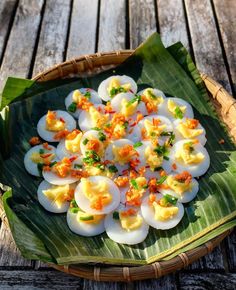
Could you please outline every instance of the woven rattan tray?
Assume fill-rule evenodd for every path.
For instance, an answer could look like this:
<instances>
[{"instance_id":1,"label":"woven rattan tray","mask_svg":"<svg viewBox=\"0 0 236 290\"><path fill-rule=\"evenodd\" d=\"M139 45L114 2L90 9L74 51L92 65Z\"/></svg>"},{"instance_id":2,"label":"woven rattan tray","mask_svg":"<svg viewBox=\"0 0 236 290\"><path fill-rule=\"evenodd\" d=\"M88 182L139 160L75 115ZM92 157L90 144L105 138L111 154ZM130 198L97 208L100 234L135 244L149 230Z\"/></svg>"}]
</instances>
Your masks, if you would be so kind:
<instances>
[{"instance_id":1,"label":"woven rattan tray","mask_svg":"<svg viewBox=\"0 0 236 290\"><path fill-rule=\"evenodd\" d=\"M133 267L125 267L102 265L96 266L76 265L62 266L51 264L49 265L59 270L76 276L99 281L130 281L157 278L185 267L212 251L232 230L228 230L215 238L196 248L180 254L171 260L156 262L149 265ZM130 50L122 50L113 52L85 55L75 59L57 65L33 78L35 80L40 82L64 78L73 77L77 75L82 76L94 75L95 74L117 65L121 63L134 52ZM217 111L226 125L231 136L236 142L236 100L218 83L203 73L201 76L211 97ZM8 226L2 204L0 204L0 216L3 222Z\"/></svg>"}]
</instances>

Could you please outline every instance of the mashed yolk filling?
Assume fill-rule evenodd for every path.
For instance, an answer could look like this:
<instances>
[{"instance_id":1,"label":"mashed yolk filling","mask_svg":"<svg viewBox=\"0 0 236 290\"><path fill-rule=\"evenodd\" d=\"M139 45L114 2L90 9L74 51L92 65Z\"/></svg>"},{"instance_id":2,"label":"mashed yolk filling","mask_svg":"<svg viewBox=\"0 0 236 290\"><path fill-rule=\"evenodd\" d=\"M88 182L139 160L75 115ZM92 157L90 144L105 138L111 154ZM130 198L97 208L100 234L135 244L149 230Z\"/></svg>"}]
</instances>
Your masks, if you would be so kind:
<instances>
[{"instance_id":1,"label":"mashed yolk filling","mask_svg":"<svg viewBox=\"0 0 236 290\"><path fill-rule=\"evenodd\" d=\"M175 175L177 176L171 176L173 175L168 176L166 181L168 186L175 192L178 194L182 195L185 192L191 190L192 186L191 179L192 181L192 176L186 171L185 171L180 174Z\"/></svg>"},{"instance_id":2,"label":"mashed yolk filling","mask_svg":"<svg viewBox=\"0 0 236 290\"><path fill-rule=\"evenodd\" d=\"M176 152L175 157L178 161L183 163L186 164L197 164L201 163L204 159L204 155L200 152L201 153L195 153L194 146L195 145L191 142L188 142L183 144L182 148L178 148L180 149Z\"/></svg>"},{"instance_id":3,"label":"mashed yolk filling","mask_svg":"<svg viewBox=\"0 0 236 290\"><path fill-rule=\"evenodd\" d=\"M118 78L112 78L107 89L109 95L110 93L113 90L111 89L116 89L123 88L125 92L129 91L131 89L131 85L132 84L128 83L121 85L121 83Z\"/></svg>"},{"instance_id":4,"label":"mashed yolk filling","mask_svg":"<svg viewBox=\"0 0 236 290\"><path fill-rule=\"evenodd\" d=\"M162 103L163 103L164 100L162 96L157 96L154 94L154 90L149 88L144 91L142 96L142 100L145 104L147 110L149 114L152 113L157 112L158 110L158 105Z\"/></svg>"},{"instance_id":5,"label":"mashed yolk filling","mask_svg":"<svg viewBox=\"0 0 236 290\"><path fill-rule=\"evenodd\" d=\"M41 154L38 152L33 152L31 156L30 157L31 161L35 163L39 163L48 164L55 158L55 154L51 153L47 153Z\"/></svg>"},{"instance_id":6,"label":"mashed yolk filling","mask_svg":"<svg viewBox=\"0 0 236 290\"><path fill-rule=\"evenodd\" d=\"M77 104L77 108L88 111L91 106L92 106L94 105L90 102L88 100L79 90L75 90L72 96L72 100Z\"/></svg>"},{"instance_id":7,"label":"mashed yolk filling","mask_svg":"<svg viewBox=\"0 0 236 290\"><path fill-rule=\"evenodd\" d=\"M61 118L58 119L56 113L57 112L52 111L48 111L47 115L46 116L46 129L49 131L56 132L61 131L65 129L65 121Z\"/></svg>"},{"instance_id":8,"label":"mashed yolk filling","mask_svg":"<svg viewBox=\"0 0 236 290\"><path fill-rule=\"evenodd\" d=\"M178 207L174 206L165 206L165 207L159 204L159 203L155 201L153 202L153 206L155 213L155 217L153 217L157 220L164 221L171 219L177 214L179 210Z\"/></svg>"},{"instance_id":9,"label":"mashed yolk filling","mask_svg":"<svg viewBox=\"0 0 236 290\"><path fill-rule=\"evenodd\" d=\"M106 123L108 122L109 118L109 114L105 114L101 113L93 106L91 106L88 111L92 122L92 126L100 128Z\"/></svg>"},{"instance_id":10,"label":"mashed yolk filling","mask_svg":"<svg viewBox=\"0 0 236 290\"><path fill-rule=\"evenodd\" d=\"M138 215L136 211L131 208L125 211L120 211L119 215L121 226L124 229L128 231L131 231L140 228L142 224L143 220L140 215Z\"/></svg>"},{"instance_id":11,"label":"mashed yolk filling","mask_svg":"<svg viewBox=\"0 0 236 290\"><path fill-rule=\"evenodd\" d=\"M148 138L153 137L155 138L160 135L160 133L166 128L166 124L160 125L160 120L158 119L154 119L154 117L152 121L151 121L147 119L144 122L144 127L146 131L146 135Z\"/></svg>"},{"instance_id":12,"label":"mashed yolk filling","mask_svg":"<svg viewBox=\"0 0 236 290\"><path fill-rule=\"evenodd\" d=\"M146 161L150 167L151 170L153 171L156 167L160 167L162 165L163 161L163 156L159 156L151 149L152 148L148 146L145 150L144 155L146 159Z\"/></svg>"},{"instance_id":13,"label":"mashed yolk filling","mask_svg":"<svg viewBox=\"0 0 236 290\"><path fill-rule=\"evenodd\" d=\"M52 187L46 190L44 190L42 191L45 196L50 200L57 205L58 208L61 208L62 204L64 203L66 198L69 194L70 189L68 184L64 185L58 186L55 185L52 185Z\"/></svg>"},{"instance_id":14,"label":"mashed yolk filling","mask_svg":"<svg viewBox=\"0 0 236 290\"><path fill-rule=\"evenodd\" d=\"M106 182L102 181L96 183L92 182L85 178L82 178L81 181L82 189L85 196L89 199L90 203L90 207L97 210L100 210L105 206L111 203L112 199L112 195L109 191L109 186Z\"/></svg>"},{"instance_id":15,"label":"mashed yolk filling","mask_svg":"<svg viewBox=\"0 0 236 290\"><path fill-rule=\"evenodd\" d=\"M178 108L179 108L182 113L185 114L186 110L186 106L179 106L172 100L168 100L167 105L168 110L174 115L175 115L177 107Z\"/></svg>"},{"instance_id":16,"label":"mashed yolk filling","mask_svg":"<svg viewBox=\"0 0 236 290\"><path fill-rule=\"evenodd\" d=\"M114 161L119 163L119 164L123 165L131 161L132 157L137 156L138 154L135 149L134 149L132 145L126 145L122 147L117 147L114 145L113 144L112 150L114 157Z\"/></svg>"},{"instance_id":17,"label":"mashed yolk filling","mask_svg":"<svg viewBox=\"0 0 236 290\"><path fill-rule=\"evenodd\" d=\"M177 127L177 129L181 134L184 138L193 138L202 134L203 133L203 129L196 129L199 123L198 120L192 119L187 119L185 122L181 121Z\"/></svg>"},{"instance_id":18,"label":"mashed yolk filling","mask_svg":"<svg viewBox=\"0 0 236 290\"><path fill-rule=\"evenodd\" d=\"M121 111L120 109L121 115L122 113L125 117L129 117L133 115L136 111L138 105L138 101L133 101L135 102L131 103L126 99L124 99L126 98L122 99L121 104Z\"/></svg>"},{"instance_id":19,"label":"mashed yolk filling","mask_svg":"<svg viewBox=\"0 0 236 290\"><path fill-rule=\"evenodd\" d=\"M81 152L80 151L80 141L83 134L78 130L74 130L66 136L65 141L65 148L69 151L73 153Z\"/></svg>"}]
</instances>

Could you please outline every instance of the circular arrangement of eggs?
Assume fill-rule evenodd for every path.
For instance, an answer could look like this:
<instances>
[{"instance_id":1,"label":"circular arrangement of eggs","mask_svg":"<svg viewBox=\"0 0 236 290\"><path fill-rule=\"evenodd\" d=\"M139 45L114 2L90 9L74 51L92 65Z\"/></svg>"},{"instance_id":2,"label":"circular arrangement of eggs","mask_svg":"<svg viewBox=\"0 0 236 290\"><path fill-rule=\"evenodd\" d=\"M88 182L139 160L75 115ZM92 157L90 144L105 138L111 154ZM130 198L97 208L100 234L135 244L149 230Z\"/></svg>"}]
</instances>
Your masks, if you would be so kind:
<instances>
[{"instance_id":1,"label":"circular arrangement of eggs","mask_svg":"<svg viewBox=\"0 0 236 290\"><path fill-rule=\"evenodd\" d=\"M35 176L40 176L45 179L40 183L37 193L38 201L46 210L56 214L67 212L66 221L71 231L79 235L90 237L106 232L109 238L116 242L131 245L144 241L148 234L149 226L161 230L167 230L176 226L184 216L184 208L183 203L189 202L195 198L199 189L199 183L195 178L205 174L209 167L210 161L208 153L204 146L206 142L205 131L199 121L195 119L191 105L180 98L169 98L161 91L156 88L147 88L137 93L137 85L133 79L125 75L121 76L117 75L104 80L98 87L98 92L89 88L80 88L71 92L65 99L66 110L50 111L39 120L37 127L38 135L45 141L41 141L38 137L32 137L30 141L32 148L25 154L24 163L27 172ZM53 146L47 143L53 141Z\"/></svg>"}]
</instances>

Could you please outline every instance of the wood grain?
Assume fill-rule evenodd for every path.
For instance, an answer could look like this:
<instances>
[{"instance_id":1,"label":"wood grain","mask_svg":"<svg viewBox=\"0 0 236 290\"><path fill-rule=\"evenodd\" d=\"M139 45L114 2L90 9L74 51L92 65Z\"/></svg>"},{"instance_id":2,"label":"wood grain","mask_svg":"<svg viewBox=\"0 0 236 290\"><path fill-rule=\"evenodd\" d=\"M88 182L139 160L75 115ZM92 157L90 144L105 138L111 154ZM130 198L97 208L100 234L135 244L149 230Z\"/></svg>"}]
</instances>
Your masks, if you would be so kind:
<instances>
[{"instance_id":1,"label":"wood grain","mask_svg":"<svg viewBox=\"0 0 236 290\"><path fill-rule=\"evenodd\" d=\"M36 39L41 16L40 15L43 4L43 0L20 0L16 13L14 21L10 34L2 64L0 74L0 91L5 83L6 79L9 75L21 77L27 77L29 70L30 66Z\"/></svg>"},{"instance_id":2,"label":"wood grain","mask_svg":"<svg viewBox=\"0 0 236 290\"><path fill-rule=\"evenodd\" d=\"M228 264L230 272L231 271L236 271L236 228L235 228L232 234L226 239L227 249L226 248L227 252Z\"/></svg>"},{"instance_id":3,"label":"wood grain","mask_svg":"<svg viewBox=\"0 0 236 290\"><path fill-rule=\"evenodd\" d=\"M189 43L186 24L186 19L184 13L184 8L182 0L157 0L158 21L159 23L161 37L163 42L165 46L169 46L177 41L181 41L185 47L189 50Z\"/></svg>"},{"instance_id":4,"label":"wood grain","mask_svg":"<svg viewBox=\"0 0 236 290\"><path fill-rule=\"evenodd\" d=\"M97 16L98 10L98 0L91 0L87 1L81 0L74 0L72 10L71 23L69 36L67 53L66 58L69 59L77 57L84 54L89 54L95 52L96 40Z\"/></svg>"},{"instance_id":5,"label":"wood grain","mask_svg":"<svg viewBox=\"0 0 236 290\"><path fill-rule=\"evenodd\" d=\"M32 267L32 262L23 258L20 253L16 246L11 233L9 227L6 227L3 222L1 225L0 232L0 267Z\"/></svg>"},{"instance_id":6,"label":"wood grain","mask_svg":"<svg viewBox=\"0 0 236 290\"><path fill-rule=\"evenodd\" d=\"M134 289L141 290L163 290L161 289L170 290L176 290L177 288L176 282L174 274L170 274L172 275L165 276L157 279L146 280L146 281L135 282L135 286Z\"/></svg>"},{"instance_id":7,"label":"wood grain","mask_svg":"<svg viewBox=\"0 0 236 290\"><path fill-rule=\"evenodd\" d=\"M154 32L156 31L156 20L154 0L145 0L141 1L137 0L130 0L129 3L129 7L130 27L130 48L134 49L135 48L140 44L149 36Z\"/></svg>"},{"instance_id":8,"label":"wood grain","mask_svg":"<svg viewBox=\"0 0 236 290\"><path fill-rule=\"evenodd\" d=\"M211 5L210 0L185 0L185 2L190 30L193 48L195 59L198 69L202 72L207 74L220 83L231 93L231 90L227 73L224 61L220 44L217 32L216 25Z\"/></svg>"},{"instance_id":9,"label":"wood grain","mask_svg":"<svg viewBox=\"0 0 236 290\"><path fill-rule=\"evenodd\" d=\"M214 0L213 2L214 4L221 35L222 36L223 44L225 50L228 63L232 80L233 81L234 93L236 93L236 31L235 33L236 25L236 1L234 0L229 0L225 1L219 0Z\"/></svg>"},{"instance_id":10,"label":"wood grain","mask_svg":"<svg viewBox=\"0 0 236 290\"><path fill-rule=\"evenodd\" d=\"M0 58L1 58L7 39L8 32L10 23L12 19L17 2L17 0L8 0L4 1L0 1Z\"/></svg>"},{"instance_id":11,"label":"wood grain","mask_svg":"<svg viewBox=\"0 0 236 290\"><path fill-rule=\"evenodd\" d=\"M103 52L107 51L123 49L125 48L125 40L126 34L125 30L126 26L125 19L125 0L101 0L100 14L98 48L98 52L103 51Z\"/></svg>"},{"instance_id":12,"label":"wood grain","mask_svg":"<svg viewBox=\"0 0 236 290\"><path fill-rule=\"evenodd\" d=\"M190 290L188 289L195 290L217 290L221 289L228 290L235 290L236 288L236 274L231 273L233 274L207 273L194 274L188 273L180 273L180 277L179 281L181 290Z\"/></svg>"},{"instance_id":13,"label":"wood grain","mask_svg":"<svg viewBox=\"0 0 236 290\"><path fill-rule=\"evenodd\" d=\"M33 76L44 70L50 67L55 64L62 62L64 57L66 40L67 34L68 24L70 9L70 0L51 0L46 2L45 11L42 24L36 57L33 72Z\"/></svg>"}]
</instances>

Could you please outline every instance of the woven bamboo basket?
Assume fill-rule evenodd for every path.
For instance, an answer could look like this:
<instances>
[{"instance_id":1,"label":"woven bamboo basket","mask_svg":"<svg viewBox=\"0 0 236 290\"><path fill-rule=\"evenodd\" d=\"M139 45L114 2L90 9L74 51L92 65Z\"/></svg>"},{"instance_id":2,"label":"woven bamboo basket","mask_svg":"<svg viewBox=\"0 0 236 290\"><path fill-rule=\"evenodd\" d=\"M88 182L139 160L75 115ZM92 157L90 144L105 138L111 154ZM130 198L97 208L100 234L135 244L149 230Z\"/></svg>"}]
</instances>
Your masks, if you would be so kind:
<instances>
[{"instance_id":1,"label":"woven bamboo basket","mask_svg":"<svg viewBox=\"0 0 236 290\"><path fill-rule=\"evenodd\" d=\"M173 258L167 261L160 261L148 265L133 267L129 267L102 265L90 266L92 265L67 265L65 266L53 264L49 264L51 267L75 276L100 281L124 281L128 282L137 280L141 280L160 277L181 269L187 266L212 251L232 230L228 230L204 244L191 250L184 252ZM37 75L33 79L39 82L78 76L88 76L93 75L118 65L127 59L133 52L132 50L121 50L111 52L86 55L59 64ZM232 138L236 143L236 100L218 83L205 74L200 74L203 80L215 106L217 112L220 116L227 127ZM8 228L8 224L2 204L0 204L0 218Z\"/></svg>"}]
</instances>

